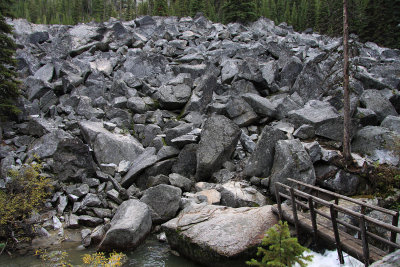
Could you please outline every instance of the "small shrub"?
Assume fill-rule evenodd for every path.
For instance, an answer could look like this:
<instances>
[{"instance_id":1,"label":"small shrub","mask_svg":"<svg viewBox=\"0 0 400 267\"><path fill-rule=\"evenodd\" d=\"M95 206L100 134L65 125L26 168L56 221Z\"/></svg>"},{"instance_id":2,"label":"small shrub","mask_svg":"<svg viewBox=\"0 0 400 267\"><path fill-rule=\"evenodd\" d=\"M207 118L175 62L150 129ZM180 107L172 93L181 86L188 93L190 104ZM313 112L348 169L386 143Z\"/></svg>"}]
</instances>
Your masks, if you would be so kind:
<instances>
[{"instance_id":1,"label":"small shrub","mask_svg":"<svg viewBox=\"0 0 400 267\"><path fill-rule=\"evenodd\" d=\"M56 267L72 267L73 265L69 262L68 257L69 256L67 252L63 251L57 251L47 252L46 250L42 250L38 249L40 250L36 250L35 255L39 257L42 261L47 263L47 265L50 265Z\"/></svg>"},{"instance_id":2,"label":"small shrub","mask_svg":"<svg viewBox=\"0 0 400 267\"><path fill-rule=\"evenodd\" d=\"M279 223L270 228L266 233L262 241L262 247L258 247L257 256L262 256L261 261L254 259L245 263L252 266L259 266L263 267L265 266L280 267L293 266L296 262L302 267L307 266L306 262L312 260L312 255L304 256L303 253L310 250L300 245L297 239L290 237L290 233L289 228L287 222L282 223L280 220Z\"/></svg>"},{"instance_id":3,"label":"small shrub","mask_svg":"<svg viewBox=\"0 0 400 267\"><path fill-rule=\"evenodd\" d=\"M127 259L126 255L122 253L113 252L108 255L108 258L102 251L97 253L89 254L85 254L82 259L83 266L98 267L116 267L121 266ZM37 256L43 261L53 266L60 267L73 267L73 266L68 259L68 253L64 251L57 251L47 252L46 250L42 251L43 250L37 250L35 254Z\"/></svg>"},{"instance_id":4,"label":"small shrub","mask_svg":"<svg viewBox=\"0 0 400 267\"><path fill-rule=\"evenodd\" d=\"M85 254L83 258L83 263L88 266L96 266L107 267L122 266L122 265L127 259L126 255L122 253L113 252L109 254L109 258L108 256L107 258L103 252L99 252L97 253L89 254Z\"/></svg>"},{"instance_id":5,"label":"small shrub","mask_svg":"<svg viewBox=\"0 0 400 267\"><path fill-rule=\"evenodd\" d=\"M7 183L6 188L0 191L0 240L7 240L11 239L16 242L21 240L28 241L33 235L33 230L31 225L26 222L26 220L32 213L41 209L46 199L50 194L51 180L43 175L41 162L37 158L23 165L19 170L11 170L9 174L11 181Z\"/></svg>"}]
</instances>

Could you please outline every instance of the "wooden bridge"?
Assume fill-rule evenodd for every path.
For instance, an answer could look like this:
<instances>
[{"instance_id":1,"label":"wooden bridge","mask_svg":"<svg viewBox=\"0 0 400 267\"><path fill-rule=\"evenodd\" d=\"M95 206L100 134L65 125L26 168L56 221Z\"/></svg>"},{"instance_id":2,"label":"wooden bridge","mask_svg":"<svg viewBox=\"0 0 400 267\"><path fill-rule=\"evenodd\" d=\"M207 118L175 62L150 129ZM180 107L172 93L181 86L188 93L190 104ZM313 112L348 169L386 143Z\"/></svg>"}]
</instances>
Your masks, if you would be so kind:
<instances>
[{"instance_id":1,"label":"wooden bridge","mask_svg":"<svg viewBox=\"0 0 400 267\"><path fill-rule=\"evenodd\" d=\"M399 217L399 212L397 212L372 205L326 190L291 179L287 179L295 186L290 186L280 183L275 183L275 193L278 205L273 207L273 211L278 214L280 220L285 220L295 225L298 237L301 230L312 233L314 241L320 240L336 246L340 262L344 264L343 251L363 262L367 266L371 263L380 259L389 253L400 248L400 244L396 243L396 237L400 232L398 225ZM385 223L369 216L365 215L367 210L374 210L382 213L392 218L392 224ZM367 230L367 225L369 229L372 226L385 230L390 235L386 237L378 235ZM383 250L370 244L373 239L378 243L383 244L389 247L388 251ZM353 211L343 205L350 202L353 206L355 205L360 212ZM352 218L352 221L358 221L358 226L352 224L344 220L342 215ZM283 199L288 199L292 206L289 206L281 203ZM323 199L320 196L328 197L334 199L334 203ZM357 237L347 233L350 230L357 232ZM339 205L339 200L343 200L341 205ZM305 191L310 192L310 194L303 192Z\"/></svg>"}]
</instances>

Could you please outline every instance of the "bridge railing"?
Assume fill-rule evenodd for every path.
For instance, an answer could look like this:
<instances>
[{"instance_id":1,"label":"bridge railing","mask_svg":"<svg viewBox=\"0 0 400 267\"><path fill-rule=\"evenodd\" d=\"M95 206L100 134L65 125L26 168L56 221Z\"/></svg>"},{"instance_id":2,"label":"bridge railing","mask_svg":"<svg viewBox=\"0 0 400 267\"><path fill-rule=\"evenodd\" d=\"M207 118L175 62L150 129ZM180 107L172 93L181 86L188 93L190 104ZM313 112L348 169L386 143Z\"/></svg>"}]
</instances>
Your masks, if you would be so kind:
<instances>
[{"instance_id":1,"label":"bridge railing","mask_svg":"<svg viewBox=\"0 0 400 267\"><path fill-rule=\"evenodd\" d=\"M279 219L282 220L282 197L291 201L294 221L297 234L299 236L299 224L297 212L297 208L301 207L306 210L310 210L310 218L312 225L314 238L315 242L317 238L317 215L327 218L331 221L340 262L343 264L344 260L340 240L338 223L350 229L358 232L358 238L361 239L363 248L363 259L366 266L369 264L369 251L367 237L370 237L389 246L390 252L400 248L400 245L396 243L396 237L400 232L400 228L398 227L399 212L397 212L379 207L323 189L294 180L289 178L288 180L294 184L305 189L312 190L326 194L334 198L335 204L310 194L304 192L291 186L286 185L279 182L275 183L275 193L278 206ZM366 208L379 211L385 214L392 216L392 224L384 223L369 216L365 215ZM366 222L376 225L386 230L391 232L390 240L377 235L368 231L366 227ZM338 205L341 199L351 202L360 206L361 212L357 212ZM338 218L338 212L349 215L358 219L359 223L358 227ZM330 211L329 214L315 208L317 204L329 207Z\"/></svg>"}]
</instances>

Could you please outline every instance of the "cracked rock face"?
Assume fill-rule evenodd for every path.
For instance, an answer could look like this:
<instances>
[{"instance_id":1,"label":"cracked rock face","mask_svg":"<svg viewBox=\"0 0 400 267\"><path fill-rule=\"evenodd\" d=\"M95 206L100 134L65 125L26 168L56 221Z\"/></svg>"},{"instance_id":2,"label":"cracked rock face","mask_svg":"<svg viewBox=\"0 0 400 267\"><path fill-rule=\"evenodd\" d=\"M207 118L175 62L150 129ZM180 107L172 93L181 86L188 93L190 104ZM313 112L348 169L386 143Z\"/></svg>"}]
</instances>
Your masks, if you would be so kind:
<instances>
[{"instance_id":1,"label":"cracked rock face","mask_svg":"<svg viewBox=\"0 0 400 267\"><path fill-rule=\"evenodd\" d=\"M177 250L184 255L207 266L224 266L234 260L245 258L261 241L264 235L265 231L277 223L277 219L273 214L270 206L265 206L258 208L230 208L221 206L207 205L197 205L183 211L175 218L162 225L162 229L166 232L167 238L172 248Z\"/></svg>"}]
</instances>

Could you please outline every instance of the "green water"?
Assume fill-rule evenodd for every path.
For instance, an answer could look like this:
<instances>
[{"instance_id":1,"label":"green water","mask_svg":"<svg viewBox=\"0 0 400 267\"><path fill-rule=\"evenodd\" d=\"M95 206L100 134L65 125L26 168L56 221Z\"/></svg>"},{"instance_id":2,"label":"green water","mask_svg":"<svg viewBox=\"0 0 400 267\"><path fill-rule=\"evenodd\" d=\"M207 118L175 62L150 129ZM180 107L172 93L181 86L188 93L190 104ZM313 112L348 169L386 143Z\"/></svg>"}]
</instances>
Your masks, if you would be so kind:
<instances>
[{"instance_id":1,"label":"green water","mask_svg":"<svg viewBox=\"0 0 400 267\"><path fill-rule=\"evenodd\" d=\"M144 243L132 252L126 253L129 259L127 263L123 266L136 267L199 267L202 265L199 265L182 257L179 257L172 254L167 243L162 243L157 240L155 236L149 236ZM0 266L3 267L46 267L50 265L44 263L40 260L33 256L24 256L12 258L5 255L0 255ZM85 254L89 254L96 251L93 249L79 249L79 243L66 242L61 249L68 252L70 261L75 267L82 263L82 256ZM58 250L59 248L54 248Z\"/></svg>"}]
</instances>

